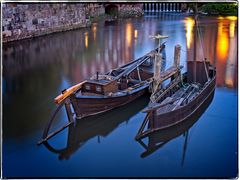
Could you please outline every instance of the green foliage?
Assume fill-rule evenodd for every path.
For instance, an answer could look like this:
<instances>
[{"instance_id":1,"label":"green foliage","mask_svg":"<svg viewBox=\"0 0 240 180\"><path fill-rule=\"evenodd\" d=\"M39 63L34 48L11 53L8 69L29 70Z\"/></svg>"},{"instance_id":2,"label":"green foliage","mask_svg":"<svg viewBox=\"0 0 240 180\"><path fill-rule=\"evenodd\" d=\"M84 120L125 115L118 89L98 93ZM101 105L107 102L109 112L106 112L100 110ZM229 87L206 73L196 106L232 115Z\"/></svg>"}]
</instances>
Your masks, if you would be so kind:
<instances>
[{"instance_id":1,"label":"green foliage","mask_svg":"<svg viewBox=\"0 0 240 180\"><path fill-rule=\"evenodd\" d=\"M223 14L221 15L228 14L237 14L238 8L238 4L236 3L209 3L207 4L203 4L205 5L201 6L200 10L204 12L206 12L210 14Z\"/></svg>"}]
</instances>

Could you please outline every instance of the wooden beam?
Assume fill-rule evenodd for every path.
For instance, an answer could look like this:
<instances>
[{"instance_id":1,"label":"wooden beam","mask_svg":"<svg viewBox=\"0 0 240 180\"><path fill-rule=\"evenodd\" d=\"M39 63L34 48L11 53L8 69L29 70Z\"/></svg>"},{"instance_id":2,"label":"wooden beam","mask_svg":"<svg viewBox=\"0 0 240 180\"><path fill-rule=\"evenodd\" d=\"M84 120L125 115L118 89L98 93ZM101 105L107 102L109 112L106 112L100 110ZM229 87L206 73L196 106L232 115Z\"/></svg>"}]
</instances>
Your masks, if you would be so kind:
<instances>
[{"instance_id":1,"label":"wooden beam","mask_svg":"<svg viewBox=\"0 0 240 180\"><path fill-rule=\"evenodd\" d=\"M61 94L57 96L54 100L55 103L58 104L59 104L68 97L74 92L80 88L82 87L82 86L86 81L86 80L82 82L71 87L66 90Z\"/></svg>"},{"instance_id":2,"label":"wooden beam","mask_svg":"<svg viewBox=\"0 0 240 180\"><path fill-rule=\"evenodd\" d=\"M166 103L162 104L157 103L153 103L141 111L144 112L150 112L155 110L159 108L161 108L169 104L171 104L180 99L181 98L178 98L174 99Z\"/></svg>"},{"instance_id":3,"label":"wooden beam","mask_svg":"<svg viewBox=\"0 0 240 180\"><path fill-rule=\"evenodd\" d=\"M69 126L74 122L72 121L73 122L68 122L67 124L55 131L50 134L38 142L37 145L40 145L45 142L49 139L51 138L63 130Z\"/></svg>"}]
</instances>

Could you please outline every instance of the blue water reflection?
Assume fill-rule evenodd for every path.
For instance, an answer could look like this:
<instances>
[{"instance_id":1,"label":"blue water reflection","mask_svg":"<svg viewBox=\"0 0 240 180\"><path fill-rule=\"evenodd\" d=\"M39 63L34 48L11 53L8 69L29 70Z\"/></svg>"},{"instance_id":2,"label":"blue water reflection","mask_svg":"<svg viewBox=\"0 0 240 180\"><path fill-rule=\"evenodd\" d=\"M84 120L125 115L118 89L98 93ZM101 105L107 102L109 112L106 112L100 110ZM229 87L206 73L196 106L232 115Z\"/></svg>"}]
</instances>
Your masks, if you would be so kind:
<instances>
[{"instance_id":1,"label":"blue water reflection","mask_svg":"<svg viewBox=\"0 0 240 180\"><path fill-rule=\"evenodd\" d=\"M167 68L173 63L173 56L174 46L179 43L182 47L181 58L181 65L185 65L187 58L191 58L193 45L191 41L193 31L191 27L191 18L176 14L159 14L136 19L127 19L108 25L100 22L89 28L57 34L29 41L21 42L3 47L3 169L3 176L8 178L19 177L133 177L150 177L215 178L220 177L231 178L237 176L237 81L237 21L231 18L201 17L200 24L204 48L204 54L217 68L217 86L213 100L202 116L193 124L191 128L170 140L151 154L143 158L141 154L146 150L134 138L145 116L141 111L146 105L148 97L143 97L132 103L117 110L95 118L79 122L75 128L65 130L53 138L49 142L53 149L49 149L43 145L38 147L36 144L49 117L54 109L53 98L65 88L83 80L98 71L105 72L110 69L117 67L145 54L156 46L158 41L149 40L149 35L158 33L169 36L166 44L167 62ZM66 122L65 112L61 110L55 128ZM197 43L200 48L200 40L198 39ZM197 57L203 57L200 52Z\"/></svg>"}]
</instances>

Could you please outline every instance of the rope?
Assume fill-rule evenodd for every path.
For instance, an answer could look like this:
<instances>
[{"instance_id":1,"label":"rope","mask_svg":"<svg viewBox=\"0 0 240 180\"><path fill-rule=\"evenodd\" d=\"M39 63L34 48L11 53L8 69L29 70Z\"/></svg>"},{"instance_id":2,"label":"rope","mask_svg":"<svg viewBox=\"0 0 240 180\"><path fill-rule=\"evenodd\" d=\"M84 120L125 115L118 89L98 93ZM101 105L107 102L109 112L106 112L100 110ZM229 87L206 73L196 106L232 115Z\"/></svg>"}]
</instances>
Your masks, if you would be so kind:
<instances>
[{"instance_id":1,"label":"rope","mask_svg":"<svg viewBox=\"0 0 240 180\"><path fill-rule=\"evenodd\" d=\"M142 81L141 78L139 70L139 66L137 64L137 71L139 80Z\"/></svg>"},{"instance_id":2,"label":"rope","mask_svg":"<svg viewBox=\"0 0 240 180\"><path fill-rule=\"evenodd\" d=\"M201 30L200 32L198 20L196 17L196 23L199 39L202 52L202 54L203 58L202 56L203 59L205 72L208 80L209 80L209 76L207 71L205 59L204 54L204 50L202 40L201 36L202 38Z\"/></svg>"}]
</instances>

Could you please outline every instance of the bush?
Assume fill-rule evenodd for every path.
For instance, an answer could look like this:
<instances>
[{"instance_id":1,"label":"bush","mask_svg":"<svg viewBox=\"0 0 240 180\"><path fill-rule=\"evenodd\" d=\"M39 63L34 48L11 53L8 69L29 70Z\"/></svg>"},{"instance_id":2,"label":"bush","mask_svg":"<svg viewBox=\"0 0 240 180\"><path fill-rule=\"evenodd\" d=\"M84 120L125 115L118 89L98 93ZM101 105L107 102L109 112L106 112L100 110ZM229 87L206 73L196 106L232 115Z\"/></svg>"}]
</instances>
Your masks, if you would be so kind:
<instances>
[{"instance_id":1,"label":"bush","mask_svg":"<svg viewBox=\"0 0 240 180\"><path fill-rule=\"evenodd\" d=\"M200 9L202 10L200 11L207 12L209 14L223 14L221 15L228 14L237 14L238 8L238 4L234 3L211 3L203 5Z\"/></svg>"}]
</instances>

